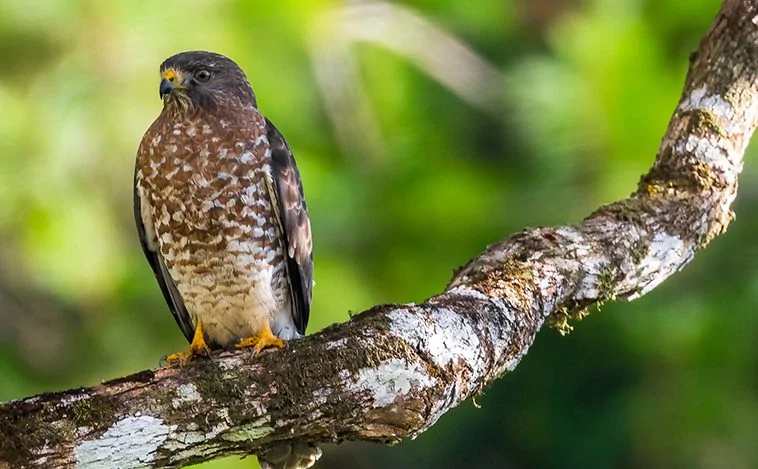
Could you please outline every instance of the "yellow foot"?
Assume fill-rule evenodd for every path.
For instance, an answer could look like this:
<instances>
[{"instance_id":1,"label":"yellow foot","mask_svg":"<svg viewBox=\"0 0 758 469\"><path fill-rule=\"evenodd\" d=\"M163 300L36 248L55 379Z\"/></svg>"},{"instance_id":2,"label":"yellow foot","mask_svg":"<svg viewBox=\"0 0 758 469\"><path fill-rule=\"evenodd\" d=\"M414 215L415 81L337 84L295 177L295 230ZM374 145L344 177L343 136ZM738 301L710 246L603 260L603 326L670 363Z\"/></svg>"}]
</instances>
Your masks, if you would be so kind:
<instances>
[{"instance_id":1,"label":"yellow foot","mask_svg":"<svg viewBox=\"0 0 758 469\"><path fill-rule=\"evenodd\" d=\"M255 336L242 339L234 346L237 348L246 348L250 347L254 349L255 356L259 355L262 350L269 347L283 348L287 347L284 341L274 336L268 324L266 324Z\"/></svg>"},{"instance_id":2,"label":"yellow foot","mask_svg":"<svg viewBox=\"0 0 758 469\"><path fill-rule=\"evenodd\" d=\"M205 342L201 324L199 322L195 329L194 335L188 351L170 354L164 357L161 361L170 366L177 364L181 367L187 365L192 358L196 356L210 356L210 349Z\"/></svg>"}]
</instances>

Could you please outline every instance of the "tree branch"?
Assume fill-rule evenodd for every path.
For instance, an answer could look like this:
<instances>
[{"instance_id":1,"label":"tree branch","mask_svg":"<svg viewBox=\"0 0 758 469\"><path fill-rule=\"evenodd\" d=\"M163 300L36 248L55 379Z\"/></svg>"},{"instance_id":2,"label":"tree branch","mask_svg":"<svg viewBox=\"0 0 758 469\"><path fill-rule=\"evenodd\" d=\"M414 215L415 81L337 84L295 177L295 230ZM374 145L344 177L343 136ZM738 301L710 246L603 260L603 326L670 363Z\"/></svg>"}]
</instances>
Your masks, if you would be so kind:
<instances>
[{"instance_id":1,"label":"tree branch","mask_svg":"<svg viewBox=\"0 0 758 469\"><path fill-rule=\"evenodd\" d=\"M39 467L98 468L178 467L227 455L258 453L279 441L297 439L318 442L357 440L396 442L423 432L448 410L517 366L546 319L566 331L569 320L584 315L590 306L616 298L634 299L646 293L688 263L696 252L724 230L734 215L730 212L744 153L758 116L758 8L753 0L727 0L691 64L682 98L672 118L652 170L641 179L637 191L627 199L600 208L577 226L527 229L493 245L457 273L444 292L418 305L380 305L352 319L253 360L247 353L225 353L211 360L198 360L185 369L167 368L145 371L94 387L43 395L0 405L0 468Z\"/></svg>"}]
</instances>

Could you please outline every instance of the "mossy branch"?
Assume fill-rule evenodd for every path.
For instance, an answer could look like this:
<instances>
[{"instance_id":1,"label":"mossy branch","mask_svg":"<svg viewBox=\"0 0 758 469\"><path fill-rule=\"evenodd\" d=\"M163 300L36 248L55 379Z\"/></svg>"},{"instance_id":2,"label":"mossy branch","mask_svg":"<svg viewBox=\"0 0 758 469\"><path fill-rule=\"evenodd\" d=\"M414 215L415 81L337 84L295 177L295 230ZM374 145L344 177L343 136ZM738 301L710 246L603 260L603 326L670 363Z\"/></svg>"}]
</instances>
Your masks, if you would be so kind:
<instances>
[{"instance_id":1,"label":"mossy branch","mask_svg":"<svg viewBox=\"0 0 758 469\"><path fill-rule=\"evenodd\" d=\"M145 371L99 385L0 404L0 468L96 468L179 467L228 455L260 453L283 441L338 442L349 439L392 443L421 433L446 412L519 364L546 319L564 332L570 330L570 321L605 301L638 298L681 269L714 237L723 233L733 216L729 208L735 197L744 154L758 115L758 10L755 1L727 0L691 63L682 97L670 123L653 166L629 198L598 209L577 226L528 229L497 243L459 270L444 292L418 305L378 306L342 323L255 359L244 352L195 361L185 369L167 368Z\"/></svg>"}]
</instances>

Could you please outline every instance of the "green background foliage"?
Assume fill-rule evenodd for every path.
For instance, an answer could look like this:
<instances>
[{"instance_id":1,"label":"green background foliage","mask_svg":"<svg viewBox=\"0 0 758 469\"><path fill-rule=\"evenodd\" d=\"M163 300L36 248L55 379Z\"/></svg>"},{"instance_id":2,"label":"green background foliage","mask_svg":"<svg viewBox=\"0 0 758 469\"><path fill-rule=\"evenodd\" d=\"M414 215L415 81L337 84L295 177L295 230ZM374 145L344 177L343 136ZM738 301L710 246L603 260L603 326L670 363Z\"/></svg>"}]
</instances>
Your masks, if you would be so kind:
<instances>
[{"instance_id":1,"label":"green background foliage","mask_svg":"<svg viewBox=\"0 0 758 469\"><path fill-rule=\"evenodd\" d=\"M187 347L141 254L131 216L133 160L140 137L159 111L157 67L165 57L182 50L209 48L235 58L249 75L263 112L282 130L298 159L310 208L315 241L316 283L310 333L377 303L420 301L442 289L453 269L481 251L485 245L527 226L576 223L598 206L628 195L651 163L680 94L689 57L719 8L716 0L550 0L410 1L394 4L469 47L494 73L472 93L489 97L474 104L417 61L441 42L409 27L402 30L418 40L391 45L394 34L350 45L339 59L355 68L347 77L323 63L323 54L354 18L339 20L340 3L303 0L272 2L189 0L178 1L4 0L0 6L0 401L67 387L87 385L157 365L160 356ZM737 221L685 270L636 303L609 305L580 323L568 338L546 328L516 371L500 380L477 399L481 409L465 402L416 440L391 448L357 443L328 447L320 468L572 468L579 467L758 468L758 245L752 229L758 226L758 168L751 148L736 205ZM458 66L442 71L442 79L472 72L445 48L440 57ZM216 461L202 468L255 468L254 458ZM339 101L357 93L361 99Z\"/></svg>"}]
</instances>

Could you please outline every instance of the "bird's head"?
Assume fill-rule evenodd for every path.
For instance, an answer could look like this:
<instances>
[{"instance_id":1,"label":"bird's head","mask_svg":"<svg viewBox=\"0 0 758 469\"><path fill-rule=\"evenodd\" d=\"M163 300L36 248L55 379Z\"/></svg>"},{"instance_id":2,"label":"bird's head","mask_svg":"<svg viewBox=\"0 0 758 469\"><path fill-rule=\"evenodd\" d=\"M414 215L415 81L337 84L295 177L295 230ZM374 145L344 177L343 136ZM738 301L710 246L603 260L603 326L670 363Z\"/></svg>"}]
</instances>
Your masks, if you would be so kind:
<instances>
[{"instance_id":1,"label":"bird's head","mask_svg":"<svg viewBox=\"0 0 758 469\"><path fill-rule=\"evenodd\" d=\"M177 54L165 60L160 67L161 79L159 93L164 102L164 109L186 111L197 109L212 111L222 103L233 106L256 106L256 97L245 74L235 62L220 54L202 51L191 51Z\"/></svg>"}]
</instances>

